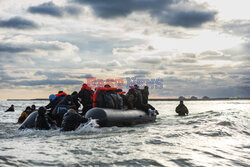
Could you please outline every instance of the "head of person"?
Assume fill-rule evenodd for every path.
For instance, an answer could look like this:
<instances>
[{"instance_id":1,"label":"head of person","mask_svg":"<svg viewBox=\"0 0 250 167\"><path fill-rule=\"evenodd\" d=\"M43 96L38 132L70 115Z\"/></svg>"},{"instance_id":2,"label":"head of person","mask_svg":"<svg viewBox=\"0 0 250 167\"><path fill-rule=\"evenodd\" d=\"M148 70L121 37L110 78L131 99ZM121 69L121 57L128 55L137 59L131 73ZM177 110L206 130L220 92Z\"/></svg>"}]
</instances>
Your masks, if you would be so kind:
<instances>
[{"instance_id":1,"label":"head of person","mask_svg":"<svg viewBox=\"0 0 250 167\"><path fill-rule=\"evenodd\" d=\"M29 106L27 106L25 110L27 112L31 112L31 107Z\"/></svg>"},{"instance_id":2,"label":"head of person","mask_svg":"<svg viewBox=\"0 0 250 167\"><path fill-rule=\"evenodd\" d=\"M136 84L134 85L135 89L139 89L139 86Z\"/></svg>"},{"instance_id":3,"label":"head of person","mask_svg":"<svg viewBox=\"0 0 250 167\"><path fill-rule=\"evenodd\" d=\"M73 96L77 94L77 92L75 91L70 95Z\"/></svg>"},{"instance_id":4,"label":"head of person","mask_svg":"<svg viewBox=\"0 0 250 167\"><path fill-rule=\"evenodd\" d=\"M36 108L37 107L33 104L31 107L32 110L34 111Z\"/></svg>"},{"instance_id":5,"label":"head of person","mask_svg":"<svg viewBox=\"0 0 250 167\"><path fill-rule=\"evenodd\" d=\"M58 91L58 94L63 93L62 89L61 91Z\"/></svg>"},{"instance_id":6,"label":"head of person","mask_svg":"<svg viewBox=\"0 0 250 167\"><path fill-rule=\"evenodd\" d=\"M118 89L116 90L114 91L116 92L122 92L122 89Z\"/></svg>"},{"instance_id":7,"label":"head of person","mask_svg":"<svg viewBox=\"0 0 250 167\"><path fill-rule=\"evenodd\" d=\"M132 88L128 90L128 93L131 94L135 95L135 89L132 89Z\"/></svg>"},{"instance_id":8,"label":"head of person","mask_svg":"<svg viewBox=\"0 0 250 167\"><path fill-rule=\"evenodd\" d=\"M45 107L42 106L42 108L41 106L38 110L38 114L40 115L44 115L46 112L47 111Z\"/></svg>"},{"instance_id":9,"label":"head of person","mask_svg":"<svg viewBox=\"0 0 250 167\"><path fill-rule=\"evenodd\" d=\"M183 104L183 100L180 100L180 104Z\"/></svg>"},{"instance_id":10,"label":"head of person","mask_svg":"<svg viewBox=\"0 0 250 167\"><path fill-rule=\"evenodd\" d=\"M14 108L14 105L12 103L11 108Z\"/></svg>"},{"instance_id":11,"label":"head of person","mask_svg":"<svg viewBox=\"0 0 250 167\"><path fill-rule=\"evenodd\" d=\"M149 89L148 86L145 86L144 89L147 90Z\"/></svg>"},{"instance_id":12,"label":"head of person","mask_svg":"<svg viewBox=\"0 0 250 167\"><path fill-rule=\"evenodd\" d=\"M51 101L55 100L56 96L53 94L52 93L49 97L50 102Z\"/></svg>"},{"instance_id":13,"label":"head of person","mask_svg":"<svg viewBox=\"0 0 250 167\"><path fill-rule=\"evenodd\" d=\"M67 111L68 113L73 112L74 113L75 112L76 114L76 110L71 108L72 109L70 109Z\"/></svg>"},{"instance_id":14,"label":"head of person","mask_svg":"<svg viewBox=\"0 0 250 167\"><path fill-rule=\"evenodd\" d=\"M107 83L104 87L108 88L112 87L108 84Z\"/></svg>"}]
</instances>

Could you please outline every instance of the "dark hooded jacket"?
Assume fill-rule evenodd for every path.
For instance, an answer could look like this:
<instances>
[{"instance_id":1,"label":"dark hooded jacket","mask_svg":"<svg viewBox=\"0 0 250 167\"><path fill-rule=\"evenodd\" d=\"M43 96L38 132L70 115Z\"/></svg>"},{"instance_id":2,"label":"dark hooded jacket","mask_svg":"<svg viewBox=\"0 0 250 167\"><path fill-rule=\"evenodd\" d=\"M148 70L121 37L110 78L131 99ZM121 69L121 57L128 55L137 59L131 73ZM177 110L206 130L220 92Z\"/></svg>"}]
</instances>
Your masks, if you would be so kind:
<instances>
[{"instance_id":1,"label":"dark hooded jacket","mask_svg":"<svg viewBox=\"0 0 250 167\"><path fill-rule=\"evenodd\" d=\"M64 94L57 96L56 97L54 100L50 101L50 103L46 106L45 107L46 109L50 109L51 112L54 110L57 105L65 99L66 95Z\"/></svg>"},{"instance_id":2,"label":"dark hooded jacket","mask_svg":"<svg viewBox=\"0 0 250 167\"><path fill-rule=\"evenodd\" d=\"M177 112L179 116L183 116L188 115L189 112L187 108L183 103L184 102L180 102L180 103L176 108L176 114Z\"/></svg>"},{"instance_id":3,"label":"dark hooded jacket","mask_svg":"<svg viewBox=\"0 0 250 167\"><path fill-rule=\"evenodd\" d=\"M81 116L76 112L70 112L73 110L69 110L66 114L64 114L61 126L61 131L72 131L77 129L81 123L83 123L87 122L87 119L82 117L83 116Z\"/></svg>"},{"instance_id":4,"label":"dark hooded jacket","mask_svg":"<svg viewBox=\"0 0 250 167\"><path fill-rule=\"evenodd\" d=\"M137 98L136 93L134 88L133 88L129 89L129 90L125 97L126 97L127 104L129 109L134 109L135 108L135 104L137 100Z\"/></svg>"},{"instance_id":5,"label":"dark hooded jacket","mask_svg":"<svg viewBox=\"0 0 250 167\"><path fill-rule=\"evenodd\" d=\"M86 85L88 84L83 84L82 87L77 96L74 96L75 99L76 97L80 99L81 104L83 105L82 112L83 115L90 109L92 108L93 99L93 95L90 87L88 86Z\"/></svg>"},{"instance_id":6,"label":"dark hooded jacket","mask_svg":"<svg viewBox=\"0 0 250 167\"><path fill-rule=\"evenodd\" d=\"M61 127L62 120L64 115L70 108L75 109L76 109L76 106L74 104L70 95L67 95L64 99L64 100L57 104L57 105L52 112L52 117L55 121L56 119L57 126L60 127Z\"/></svg>"},{"instance_id":7,"label":"dark hooded jacket","mask_svg":"<svg viewBox=\"0 0 250 167\"><path fill-rule=\"evenodd\" d=\"M36 116L35 123L35 128L39 130L49 130L50 128L49 122L48 121L48 117L46 113L46 108L44 107L40 107L38 111L37 118Z\"/></svg>"},{"instance_id":8,"label":"dark hooded jacket","mask_svg":"<svg viewBox=\"0 0 250 167\"><path fill-rule=\"evenodd\" d=\"M8 108L5 112L14 112L14 107L12 106Z\"/></svg>"}]
</instances>

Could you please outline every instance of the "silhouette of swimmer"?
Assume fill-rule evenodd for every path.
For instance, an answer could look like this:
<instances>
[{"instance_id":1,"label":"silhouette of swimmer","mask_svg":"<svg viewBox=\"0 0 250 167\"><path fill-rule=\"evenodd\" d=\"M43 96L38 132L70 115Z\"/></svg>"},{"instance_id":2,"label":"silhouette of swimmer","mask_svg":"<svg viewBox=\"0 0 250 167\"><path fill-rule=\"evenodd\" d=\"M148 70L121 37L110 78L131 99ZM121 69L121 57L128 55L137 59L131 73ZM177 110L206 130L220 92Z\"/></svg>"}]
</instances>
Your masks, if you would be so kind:
<instances>
[{"instance_id":1,"label":"silhouette of swimmer","mask_svg":"<svg viewBox=\"0 0 250 167\"><path fill-rule=\"evenodd\" d=\"M14 105L12 103L11 107L10 107L4 112L14 112L15 110L14 109Z\"/></svg>"},{"instance_id":2,"label":"silhouette of swimmer","mask_svg":"<svg viewBox=\"0 0 250 167\"><path fill-rule=\"evenodd\" d=\"M179 116L183 116L188 115L189 112L187 108L184 104L182 100L181 99L180 103L176 108L176 114L177 112Z\"/></svg>"}]
</instances>

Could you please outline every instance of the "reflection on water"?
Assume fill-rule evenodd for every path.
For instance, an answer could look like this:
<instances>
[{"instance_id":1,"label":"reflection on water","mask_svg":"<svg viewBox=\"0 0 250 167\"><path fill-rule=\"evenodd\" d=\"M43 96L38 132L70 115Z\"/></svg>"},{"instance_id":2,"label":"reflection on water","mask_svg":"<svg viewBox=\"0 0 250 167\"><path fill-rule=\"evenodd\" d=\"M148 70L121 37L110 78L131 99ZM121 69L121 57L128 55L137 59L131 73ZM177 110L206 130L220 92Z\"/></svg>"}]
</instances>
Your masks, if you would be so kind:
<instances>
[{"instance_id":1,"label":"reflection on water","mask_svg":"<svg viewBox=\"0 0 250 167\"><path fill-rule=\"evenodd\" d=\"M95 128L94 122L86 126L81 127L73 132L59 132L59 130L41 131L32 130L20 131L17 130L19 125L15 124L22 110L28 105L34 104L32 102L14 102L0 101L0 108L1 113L0 118L0 166L84 166L88 165L93 166L162 166L249 166L250 162L250 115L249 111L250 107L250 101L189 101L184 103L190 111L190 115L186 117L178 117L175 113L175 108L179 102L168 102L166 101L150 102L156 107L160 113L155 123L138 125L133 127L125 127ZM11 105L11 103L15 103L16 112L12 113L7 113L1 112ZM33 102L39 107L47 103L37 101Z\"/></svg>"}]
</instances>

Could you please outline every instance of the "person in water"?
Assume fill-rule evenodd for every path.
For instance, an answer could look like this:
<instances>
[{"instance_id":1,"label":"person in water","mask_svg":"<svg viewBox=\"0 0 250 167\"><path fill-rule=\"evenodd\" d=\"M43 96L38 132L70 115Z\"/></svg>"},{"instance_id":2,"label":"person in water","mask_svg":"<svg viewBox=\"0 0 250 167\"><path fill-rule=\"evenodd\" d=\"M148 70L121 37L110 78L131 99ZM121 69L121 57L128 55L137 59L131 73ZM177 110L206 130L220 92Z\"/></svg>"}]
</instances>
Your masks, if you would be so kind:
<instances>
[{"instance_id":1,"label":"person in water","mask_svg":"<svg viewBox=\"0 0 250 167\"><path fill-rule=\"evenodd\" d=\"M129 91L127 95L128 105L129 103L129 108L135 107L137 109L142 110L149 114L150 115L157 115L159 114L157 110L155 110L155 109L152 105L148 104L148 95L149 95L148 91L148 87L146 87L143 89L139 89L139 86L137 85L133 85L135 86L130 86L131 89ZM145 89L145 94L144 92Z\"/></svg>"},{"instance_id":2,"label":"person in water","mask_svg":"<svg viewBox=\"0 0 250 167\"><path fill-rule=\"evenodd\" d=\"M31 107L29 106L27 106L25 110L26 111L23 111L18 119L18 122L16 123L20 123L20 124L24 122L29 115L30 112L31 114Z\"/></svg>"},{"instance_id":3,"label":"person in water","mask_svg":"<svg viewBox=\"0 0 250 167\"><path fill-rule=\"evenodd\" d=\"M51 129L51 127L49 123L49 118L46 113L47 111L45 107L41 107L38 109L38 113L37 116L35 120L35 129L40 130L47 130ZM52 121L51 122L52 124Z\"/></svg>"},{"instance_id":4,"label":"person in water","mask_svg":"<svg viewBox=\"0 0 250 167\"><path fill-rule=\"evenodd\" d=\"M4 112L14 112L15 110L14 109L14 105L13 104Z\"/></svg>"},{"instance_id":5,"label":"person in water","mask_svg":"<svg viewBox=\"0 0 250 167\"><path fill-rule=\"evenodd\" d=\"M31 107L31 111L32 109L31 113L35 111L36 111L36 106L33 104Z\"/></svg>"},{"instance_id":6,"label":"person in water","mask_svg":"<svg viewBox=\"0 0 250 167\"><path fill-rule=\"evenodd\" d=\"M52 112L51 113L51 117L55 120L58 127L61 127L62 120L64 115L69 109L73 109L76 110L76 107L72 100L71 95L67 95L63 100L64 101L59 102Z\"/></svg>"},{"instance_id":7,"label":"person in water","mask_svg":"<svg viewBox=\"0 0 250 167\"><path fill-rule=\"evenodd\" d=\"M184 104L182 100L181 99L180 103L176 108L176 114L177 112L179 116L184 116L189 114L189 112L187 108Z\"/></svg>"},{"instance_id":8,"label":"person in water","mask_svg":"<svg viewBox=\"0 0 250 167\"><path fill-rule=\"evenodd\" d=\"M73 109L69 109L67 112L67 113L64 114L62 122L60 131L73 131L77 129L81 123L85 123L89 120L85 118L80 115Z\"/></svg>"}]
</instances>

